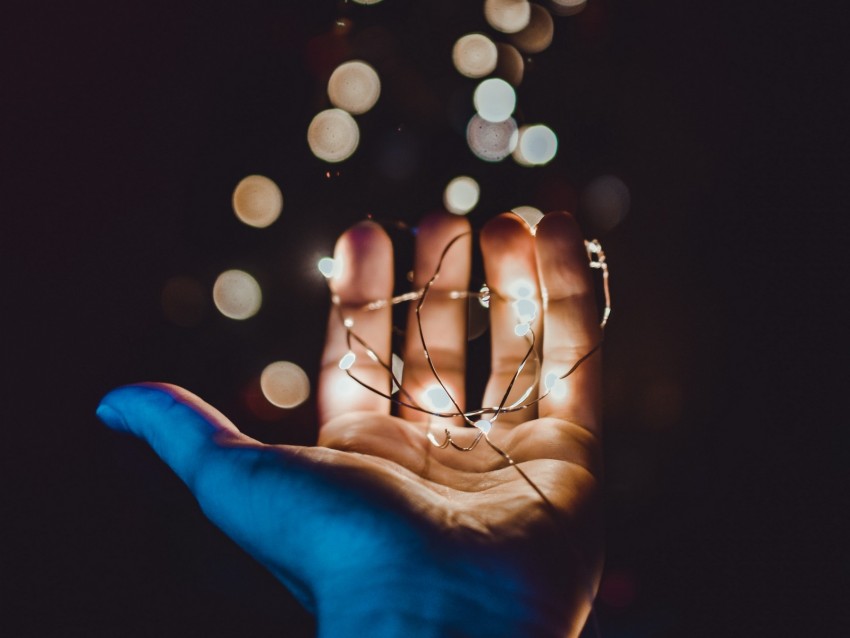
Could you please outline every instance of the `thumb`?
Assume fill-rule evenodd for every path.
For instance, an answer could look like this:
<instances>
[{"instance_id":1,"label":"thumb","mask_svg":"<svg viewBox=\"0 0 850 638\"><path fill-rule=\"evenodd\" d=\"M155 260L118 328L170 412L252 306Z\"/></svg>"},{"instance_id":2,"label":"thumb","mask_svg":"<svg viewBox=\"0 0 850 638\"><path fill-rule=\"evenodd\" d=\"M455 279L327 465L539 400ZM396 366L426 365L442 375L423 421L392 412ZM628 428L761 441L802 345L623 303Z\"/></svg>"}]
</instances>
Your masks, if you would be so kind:
<instances>
[{"instance_id":1,"label":"thumb","mask_svg":"<svg viewBox=\"0 0 850 638\"><path fill-rule=\"evenodd\" d=\"M304 501L315 497L317 477L310 464L297 453L296 449L285 446L267 446L243 434L217 410L186 390L173 385L152 383L124 386L108 393L97 408L97 416L112 429L130 433L146 441L192 491L207 517L283 582L307 609L315 609L305 557L309 555L303 531L303 518L295 524L293 519L304 506Z\"/></svg>"}]
</instances>

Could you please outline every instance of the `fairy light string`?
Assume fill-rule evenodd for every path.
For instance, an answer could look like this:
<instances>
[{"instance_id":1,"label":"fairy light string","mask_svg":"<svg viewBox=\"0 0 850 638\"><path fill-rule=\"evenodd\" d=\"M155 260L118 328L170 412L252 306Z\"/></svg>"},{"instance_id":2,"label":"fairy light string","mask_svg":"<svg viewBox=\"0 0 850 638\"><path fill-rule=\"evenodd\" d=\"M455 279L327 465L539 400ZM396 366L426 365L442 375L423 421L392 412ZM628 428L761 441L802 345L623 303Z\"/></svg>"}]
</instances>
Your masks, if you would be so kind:
<instances>
[{"instance_id":1,"label":"fairy light string","mask_svg":"<svg viewBox=\"0 0 850 638\"><path fill-rule=\"evenodd\" d=\"M341 357L338 366L357 384L398 406L402 406L439 419L462 418L467 425L479 430L469 445L462 445L456 442L448 428L444 428L444 438L440 442L430 429L425 435L433 446L440 449L451 447L460 452L472 452L482 440L520 474L550 508L551 504L541 490L507 452L491 440L490 433L501 415L531 408L555 391L556 387L575 372L579 367L601 348L604 337L578 359L563 374L549 373L543 383L543 393L530 399L535 389L540 387L540 358L537 351L537 337L531 325L537 315L536 304L532 313L519 311L514 301L519 317L515 333L526 340L528 348L506 386L499 404L465 411L447 387L431 356L422 323L422 309L433 292L432 287L439 278L446 256L454 245L463 238L471 235L471 231L454 236L442 250L433 273L422 288L384 299L374 300L349 310L370 311L415 301L416 325L421 346L431 374L453 409L444 410L424 408L404 386L402 381L393 369L392 362L383 360L367 342L355 331L354 321L346 314L338 296L332 295L332 303L345 332L348 351ZM604 305L599 327L604 331L612 310L607 259L599 241L595 239L584 241L590 268L601 271ZM393 392L387 393L360 379L354 372L357 360L355 344L359 346L370 359L386 371L392 383ZM494 296L501 296L484 284L479 291L459 290L448 291L447 296L452 299L477 298L484 306ZM508 404L509 398L519 378L530 360L535 364L533 379L517 400Z\"/></svg>"}]
</instances>

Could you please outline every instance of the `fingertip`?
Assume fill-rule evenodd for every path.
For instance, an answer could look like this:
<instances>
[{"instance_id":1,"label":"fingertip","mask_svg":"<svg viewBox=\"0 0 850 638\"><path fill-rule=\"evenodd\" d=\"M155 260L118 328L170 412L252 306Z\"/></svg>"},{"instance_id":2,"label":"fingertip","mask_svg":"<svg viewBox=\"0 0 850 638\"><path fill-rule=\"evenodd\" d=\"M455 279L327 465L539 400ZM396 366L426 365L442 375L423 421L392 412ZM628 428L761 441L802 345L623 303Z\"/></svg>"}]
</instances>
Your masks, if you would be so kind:
<instances>
[{"instance_id":1,"label":"fingertip","mask_svg":"<svg viewBox=\"0 0 850 638\"><path fill-rule=\"evenodd\" d=\"M365 303L386 297L392 291L393 279L393 248L391 239L381 225L367 219L356 224L344 232L337 241L333 258L339 265L339 269L330 281L333 292L339 295L345 303L356 304Z\"/></svg>"},{"instance_id":2,"label":"fingertip","mask_svg":"<svg viewBox=\"0 0 850 638\"><path fill-rule=\"evenodd\" d=\"M583 236L580 228L574 216L568 212L564 211L556 211L547 213L538 223L536 235L546 237L546 236L556 234L560 236L573 236L583 240Z\"/></svg>"}]
</instances>

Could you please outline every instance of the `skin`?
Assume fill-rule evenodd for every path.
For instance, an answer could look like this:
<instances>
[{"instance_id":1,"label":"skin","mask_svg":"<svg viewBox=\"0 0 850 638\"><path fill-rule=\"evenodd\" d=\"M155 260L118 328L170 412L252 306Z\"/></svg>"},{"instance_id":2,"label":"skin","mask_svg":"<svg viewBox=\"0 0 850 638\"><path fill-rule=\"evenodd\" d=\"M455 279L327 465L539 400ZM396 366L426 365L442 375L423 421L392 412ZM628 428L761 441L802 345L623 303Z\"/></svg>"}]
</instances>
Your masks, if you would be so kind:
<instances>
[{"instance_id":1,"label":"skin","mask_svg":"<svg viewBox=\"0 0 850 638\"><path fill-rule=\"evenodd\" d=\"M545 501L520 473L484 442L471 452L435 448L426 438L429 416L406 408L393 417L388 401L353 382L337 364L349 348L337 313L331 312L319 386L320 429L317 447L266 445L243 435L227 418L187 390L159 382L118 388L104 397L97 413L110 427L142 437L191 489L208 518L278 577L318 619L319 637L531 637L578 636L588 616L601 569L600 520L600 352L596 352L566 379L566 392L548 396L532 409L500 415L490 435L545 496ZM517 322L511 295L518 281L529 284L540 311L532 324L538 336L544 371L563 373L601 340L588 262L579 228L567 213L549 213L533 233L513 214L498 215L483 228L480 239L491 300L492 371L482 405L497 405L528 345L513 333ZM392 296L392 245L380 226L366 221L341 235L334 255L343 265L329 283L357 332L384 361L390 356L391 310L357 311L362 304ZM454 243L423 311L423 330L435 364L458 402L464 406L466 319L458 305L439 293L468 288L471 236ZM441 213L424 218L417 233L416 287L429 279L448 240L469 230L466 219ZM406 333L404 384L415 398L433 383L416 329ZM388 391L387 374L357 347L356 375L375 387ZM467 445L478 431L445 421L429 426L440 441L447 426L456 441ZM530 379L523 376L517 384L522 392Z\"/></svg>"}]
</instances>

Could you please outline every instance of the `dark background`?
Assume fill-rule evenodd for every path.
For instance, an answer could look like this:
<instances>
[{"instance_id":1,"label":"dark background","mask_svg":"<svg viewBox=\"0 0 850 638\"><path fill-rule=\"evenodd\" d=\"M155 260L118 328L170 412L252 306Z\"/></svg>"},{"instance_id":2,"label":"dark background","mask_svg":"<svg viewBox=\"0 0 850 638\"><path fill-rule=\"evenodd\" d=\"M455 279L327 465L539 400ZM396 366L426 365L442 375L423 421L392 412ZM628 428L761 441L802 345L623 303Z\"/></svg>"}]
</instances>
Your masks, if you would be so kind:
<instances>
[{"instance_id":1,"label":"dark background","mask_svg":"<svg viewBox=\"0 0 850 638\"><path fill-rule=\"evenodd\" d=\"M486 30L478 2L384 2L372 8L329 2L119 2L6 2L0 34L2 128L3 424L2 607L7 636L313 636L314 625L285 590L206 521L183 485L142 444L108 431L93 418L99 396L118 384L154 378L182 384L218 406L246 431L264 440L309 444L315 436L314 407L257 411L256 376L273 359L295 360L315 379L328 299L314 264L344 228L367 215L410 222L439 205L443 186L454 174L471 174L482 184L482 200L471 216L474 226L518 203L573 209L589 235L600 234L611 262L615 305L606 348L607 571L597 608L604 637L843 635L847 631L845 551L838 525L847 504L845 420L829 399L842 392L841 297L847 294L838 214L846 215L846 59L840 46L847 24L825 4L592 0L579 16L556 19L555 44L534 58L519 92L520 120L548 122L560 135L560 156L544 169L484 164L471 155L456 128L473 86L450 67L451 44L466 31ZM312 157L304 139L308 122L326 103L324 84L335 63L354 57L369 59L382 74L383 94L375 110L359 118L364 141L351 160L331 167ZM220 270L249 269L264 287L264 309L252 320L237 323L218 315L209 301L197 325L182 328L167 320L160 305L163 285L172 275L190 276L209 289ZM239 224L230 209L230 192L249 173L264 173L281 185L287 203L280 221L262 232ZM631 210L617 228L602 234L582 207L581 190L600 174L617 174L631 189ZM347 35L333 21L350 19Z\"/></svg>"}]
</instances>

